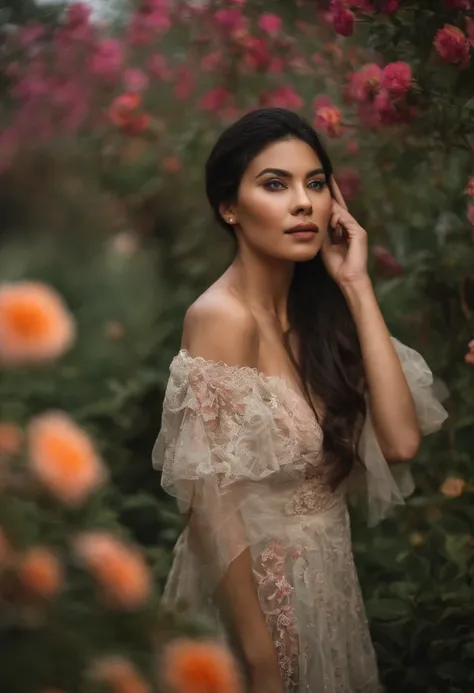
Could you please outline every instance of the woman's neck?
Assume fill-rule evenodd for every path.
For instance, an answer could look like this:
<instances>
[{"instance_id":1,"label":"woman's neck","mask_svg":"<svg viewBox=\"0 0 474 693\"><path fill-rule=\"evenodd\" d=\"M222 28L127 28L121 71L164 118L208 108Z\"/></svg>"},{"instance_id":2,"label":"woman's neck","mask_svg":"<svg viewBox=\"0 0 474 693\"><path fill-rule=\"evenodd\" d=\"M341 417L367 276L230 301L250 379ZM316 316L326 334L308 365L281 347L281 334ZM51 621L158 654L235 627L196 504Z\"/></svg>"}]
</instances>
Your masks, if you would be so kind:
<instances>
[{"instance_id":1,"label":"woman's neck","mask_svg":"<svg viewBox=\"0 0 474 693\"><path fill-rule=\"evenodd\" d=\"M294 271L294 263L264 256L259 256L246 249L241 249L225 274L230 286L242 296L249 307L257 314L278 320L283 331L288 330L288 295Z\"/></svg>"}]
</instances>

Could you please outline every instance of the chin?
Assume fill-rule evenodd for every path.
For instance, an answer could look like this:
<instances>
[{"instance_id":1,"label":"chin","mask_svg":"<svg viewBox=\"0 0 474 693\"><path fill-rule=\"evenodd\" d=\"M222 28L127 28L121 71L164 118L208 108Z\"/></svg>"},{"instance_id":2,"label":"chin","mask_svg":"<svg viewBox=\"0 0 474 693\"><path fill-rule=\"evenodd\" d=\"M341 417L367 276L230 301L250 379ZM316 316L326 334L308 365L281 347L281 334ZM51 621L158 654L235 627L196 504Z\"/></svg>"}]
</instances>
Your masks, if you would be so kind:
<instances>
[{"instance_id":1,"label":"chin","mask_svg":"<svg viewBox=\"0 0 474 693\"><path fill-rule=\"evenodd\" d=\"M287 259L294 262L304 262L309 261L315 258L320 251L321 247L319 244L316 246L312 244L302 245L300 247L294 248L291 252L287 254Z\"/></svg>"}]
</instances>

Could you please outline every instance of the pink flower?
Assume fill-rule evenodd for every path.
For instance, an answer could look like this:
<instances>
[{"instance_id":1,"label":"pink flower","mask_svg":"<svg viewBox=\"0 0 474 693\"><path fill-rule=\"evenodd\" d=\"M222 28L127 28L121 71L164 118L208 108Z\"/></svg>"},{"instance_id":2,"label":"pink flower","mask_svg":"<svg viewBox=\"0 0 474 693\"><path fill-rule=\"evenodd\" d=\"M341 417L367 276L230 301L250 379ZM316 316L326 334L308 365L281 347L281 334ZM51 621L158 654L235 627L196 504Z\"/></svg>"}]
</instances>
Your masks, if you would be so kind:
<instances>
[{"instance_id":1,"label":"pink flower","mask_svg":"<svg viewBox=\"0 0 474 693\"><path fill-rule=\"evenodd\" d=\"M435 37L433 44L437 52L444 61L465 67L469 64L470 56L470 45L469 41L463 32L457 27L446 23L443 28L438 31Z\"/></svg>"},{"instance_id":2,"label":"pink flower","mask_svg":"<svg viewBox=\"0 0 474 693\"><path fill-rule=\"evenodd\" d=\"M399 124L408 123L413 120L415 113L415 109L405 104L401 104L393 101L390 95L386 90L382 90L376 97L374 101L375 112L380 123L387 126Z\"/></svg>"},{"instance_id":3,"label":"pink flower","mask_svg":"<svg viewBox=\"0 0 474 693\"><path fill-rule=\"evenodd\" d=\"M474 205L470 205L468 206L467 217L469 222L474 226Z\"/></svg>"},{"instance_id":4,"label":"pink flower","mask_svg":"<svg viewBox=\"0 0 474 693\"><path fill-rule=\"evenodd\" d=\"M459 9L466 10L473 9L474 5L471 0L444 0L445 4L449 7L453 9Z\"/></svg>"},{"instance_id":5,"label":"pink flower","mask_svg":"<svg viewBox=\"0 0 474 693\"><path fill-rule=\"evenodd\" d=\"M353 169L348 168L339 170L337 177L337 182L342 194L344 198L350 200L355 198L359 191L361 183L360 177L357 171Z\"/></svg>"},{"instance_id":6,"label":"pink flower","mask_svg":"<svg viewBox=\"0 0 474 693\"><path fill-rule=\"evenodd\" d=\"M222 30L231 34L245 31L247 24L246 20L238 9L222 9L215 12L214 19Z\"/></svg>"},{"instance_id":7,"label":"pink flower","mask_svg":"<svg viewBox=\"0 0 474 693\"><path fill-rule=\"evenodd\" d=\"M162 167L165 172L173 174L179 173L182 169L182 164L181 160L178 156L174 155L170 155L165 157L162 161Z\"/></svg>"},{"instance_id":8,"label":"pink flower","mask_svg":"<svg viewBox=\"0 0 474 693\"><path fill-rule=\"evenodd\" d=\"M412 74L410 65L405 62L400 61L398 62L389 63L382 72L381 79L381 85L389 92L392 97L398 97L404 95L412 86Z\"/></svg>"},{"instance_id":9,"label":"pink flower","mask_svg":"<svg viewBox=\"0 0 474 693\"><path fill-rule=\"evenodd\" d=\"M243 40L243 46L245 50L245 56L244 61L246 66L251 70L258 70L266 67L272 62L272 57L266 44L265 40L249 36L245 36Z\"/></svg>"},{"instance_id":10,"label":"pink flower","mask_svg":"<svg viewBox=\"0 0 474 693\"><path fill-rule=\"evenodd\" d=\"M337 137L341 134L342 129L341 125L342 115L341 111L336 107L332 106L329 106L318 109L316 112L315 125L316 129L320 130L332 138Z\"/></svg>"},{"instance_id":11,"label":"pink flower","mask_svg":"<svg viewBox=\"0 0 474 693\"><path fill-rule=\"evenodd\" d=\"M372 252L378 267L385 276L394 277L399 276L403 274L403 268L390 251L384 247L379 245L377 245L372 248Z\"/></svg>"},{"instance_id":12,"label":"pink flower","mask_svg":"<svg viewBox=\"0 0 474 693\"><path fill-rule=\"evenodd\" d=\"M258 23L259 28L264 32L270 34L275 34L281 31L282 25L282 18L275 14L269 13L265 13L260 16Z\"/></svg>"},{"instance_id":13,"label":"pink flower","mask_svg":"<svg viewBox=\"0 0 474 693\"><path fill-rule=\"evenodd\" d=\"M163 55L157 53L152 55L148 58L147 68L151 76L156 79L167 81L172 78L172 71L168 66L166 57Z\"/></svg>"},{"instance_id":14,"label":"pink flower","mask_svg":"<svg viewBox=\"0 0 474 693\"><path fill-rule=\"evenodd\" d=\"M330 97L326 95L322 94L322 95L317 96L314 100L312 105L314 110L317 110L324 107L329 107L333 106L333 103Z\"/></svg>"},{"instance_id":15,"label":"pink flower","mask_svg":"<svg viewBox=\"0 0 474 693\"><path fill-rule=\"evenodd\" d=\"M187 100L192 94L194 86L194 80L190 70L187 66L182 66L178 68L176 75L177 77L174 88L174 97L178 100Z\"/></svg>"},{"instance_id":16,"label":"pink flower","mask_svg":"<svg viewBox=\"0 0 474 693\"><path fill-rule=\"evenodd\" d=\"M354 100L362 102L369 100L379 91L382 74L380 66L374 63L368 63L359 70L351 75L349 87L349 96Z\"/></svg>"},{"instance_id":17,"label":"pink flower","mask_svg":"<svg viewBox=\"0 0 474 693\"><path fill-rule=\"evenodd\" d=\"M267 106L291 109L292 110L298 110L302 107L304 102L300 95L288 86L284 85L271 92L266 92L261 95L261 102Z\"/></svg>"},{"instance_id":18,"label":"pink flower","mask_svg":"<svg viewBox=\"0 0 474 693\"><path fill-rule=\"evenodd\" d=\"M127 35L128 33L128 41L131 45L140 46L150 45L156 38L166 32L171 27L171 22L168 9L156 7L147 11L146 8L133 14L128 26Z\"/></svg>"},{"instance_id":19,"label":"pink flower","mask_svg":"<svg viewBox=\"0 0 474 693\"><path fill-rule=\"evenodd\" d=\"M113 39L104 39L98 43L95 52L89 60L89 69L91 73L104 78L112 78L116 76L124 61L124 52L120 42Z\"/></svg>"},{"instance_id":20,"label":"pink flower","mask_svg":"<svg viewBox=\"0 0 474 693\"><path fill-rule=\"evenodd\" d=\"M351 140L349 141L348 141L346 146L348 153L353 154L357 154L359 150L359 145L356 140Z\"/></svg>"},{"instance_id":21,"label":"pink flower","mask_svg":"<svg viewBox=\"0 0 474 693\"><path fill-rule=\"evenodd\" d=\"M45 36L46 32L45 26L39 22L35 21L29 21L24 25L19 28L17 36L20 44L22 47L26 47L38 42L40 40Z\"/></svg>"},{"instance_id":22,"label":"pink flower","mask_svg":"<svg viewBox=\"0 0 474 693\"><path fill-rule=\"evenodd\" d=\"M149 82L149 78L142 70L134 68L129 68L125 70L123 77L124 84L127 90L131 92L143 92L148 86Z\"/></svg>"},{"instance_id":23,"label":"pink flower","mask_svg":"<svg viewBox=\"0 0 474 693\"><path fill-rule=\"evenodd\" d=\"M92 13L92 8L89 4L81 2L77 2L69 4L66 11L66 23L70 26L76 26L84 24L88 24Z\"/></svg>"},{"instance_id":24,"label":"pink flower","mask_svg":"<svg viewBox=\"0 0 474 693\"><path fill-rule=\"evenodd\" d=\"M470 197L474 199L474 175L468 179L467 187L466 185L465 193Z\"/></svg>"},{"instance_id":25,"label":"pink flower","mask_svg":"<svg viewBox=\"0 0 474 693\"><path fill-rule=\"evenodd\" d=\"M384 0L381 5L381 11L387 13L392 13L396 11L399 7L399 0Z\"/></svg>"},{"instance_id":26,"label":"pink flower","mask_svg":"<svg viewBox=\"0 0 474 693\"><path fill-rule=\"evenodd\" d=\"M199 106L202 110L209 111L220 111L228 102L231 97L231 95L227 88L223 87L217 87L206 94L200 99Z\"/></svg>"},{"instance_id":27,"label":"pink flower","mask_svg":"<svg viewBox=\"0 0 474 693\"><path fill-rule=\"evenodd\" d=\"M90 20L92 9L90 5L86 3L79 2L70 4L67 8L65 18L65 24L64 29L58 31L56 35L58 40L68 46L71 41L82 42L90 42L93 37L93 29Z\"/></svg>"},{"instance_id":28,"label":"pink flower","mask_svg":"<svg viewBox=\"0 0 474 693\"><path fill-rule=\"evenodd\" d=\"M468 351L465 356L465 362L469 364L474 365L474 339L468 343Z\"/></svg>"},{"instance_id":29,"label":"pink flower","mask_svg":"<svg viewBox=\"0 0 474 693\"><path fill-rule=\"evenodd\" d=\"M217 69L222 63L223 59L221 51L217 50L203 57L200 64L201 69L207 72L211 72Z\"/></svg>"},{"instance_id":30,"label":"pink flower","mask_svg":"<svg viewBox=\"0 0 474 693\"><path fill-rule=\"evenodd\" d=\"M334 0L331 4L331 17L333 26L336 32L341 35L346 37L352 35L354 31L354 13L347 7L346 7L342 0Z\"/></svg>"},{"instance_id":31,"label":"pink flower","mask_svg":"<svg viewBox=\"0 0 474 693\"><path fill-rule=\"evenodd\" d=\"M161 35L168 31L171 26L171 20L168 11L159 10L157 9L148 14L147 19L148 24L153 31L157 34Z\"/></svg>"},{"instance_id":32,"label":"pink flower","mask_svg":"<svg viewBox=\"0 0 474 693\"><path fill-rule=\"evenodd\" d=\"M379 11L385 13L393 13L398 9L399 5L399 0L381 0L379 7ZM351 5L365 11L370 12L376 10L373 0L351 0Z\"/></svg>"}]
</instances>

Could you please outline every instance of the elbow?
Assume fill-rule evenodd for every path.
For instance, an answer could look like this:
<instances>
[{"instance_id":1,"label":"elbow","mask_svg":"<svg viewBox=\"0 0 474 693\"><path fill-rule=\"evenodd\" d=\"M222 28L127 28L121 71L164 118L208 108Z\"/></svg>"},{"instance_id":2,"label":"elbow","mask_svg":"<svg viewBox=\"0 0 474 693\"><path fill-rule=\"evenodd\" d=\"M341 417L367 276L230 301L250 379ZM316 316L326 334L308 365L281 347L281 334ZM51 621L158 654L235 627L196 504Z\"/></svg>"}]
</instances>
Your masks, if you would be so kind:
<instances>
[{"instance_id":1,"label":"elbow","mask_svg":"<svg viewBox=\"0 0 474 693\"><path fill-rule=\"evenodd\" d=\"M418 430L408 435L401 436L397 443L389 451L388 455L386 456L389 461L393 463L401 462L408 462L414 459L418 452L421 442L421 434Z\"/></svg>"}]
</instances>

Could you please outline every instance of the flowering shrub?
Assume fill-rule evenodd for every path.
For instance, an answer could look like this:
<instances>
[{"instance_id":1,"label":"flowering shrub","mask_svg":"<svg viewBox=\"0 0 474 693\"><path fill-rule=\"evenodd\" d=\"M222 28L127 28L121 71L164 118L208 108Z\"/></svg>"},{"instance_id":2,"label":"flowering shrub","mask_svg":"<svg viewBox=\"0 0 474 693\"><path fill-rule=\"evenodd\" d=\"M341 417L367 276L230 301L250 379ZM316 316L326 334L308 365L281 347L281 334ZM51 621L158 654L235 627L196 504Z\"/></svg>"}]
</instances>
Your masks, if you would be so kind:
<instances>
[{"instance_id":1,"label":"flowering shrub","mask_svg":"<svg viewBox=\"0 0 474 693\"><path fill-rule=\"evenodd\" d=\"M443 432L425 442L414 467L418 493L394 520L369 533L354 517L356 554L381 668L388 691L457 693L472 688L472 636L467 625L473 614L473 465L474 203L474 8L471 0L343 0L253 3L233 0L201 2L150 0L136 3L128 20L115 28L93 24L87 5L72 3L56 23L29 22L2 35L0 70L5 87L0 110L0 193L6 237L0 252L0 495L0 628L24 632L29 665L20 667L7 646L0 654L0 679L6 691L77 691L80 684L140 693L155 689L154 645L169 630L181 633L180 625L160 620L155 585L164 579L180 522L160 493L148 460L159 423L159 402L170 359L177 347L182 310L225 263L231 249L211 229L201 192L202 164L218 130L246 110L262 105L289 107L303 113L327 139L339 183L352 211L369 232L372 272L392 333L421 350L437 376L435 387L449 397L450 418ZM238 686L225 652L183 641L160 659L172 687L192 693L196 680L216 691Z\"/></svg>"}]
</instances>

